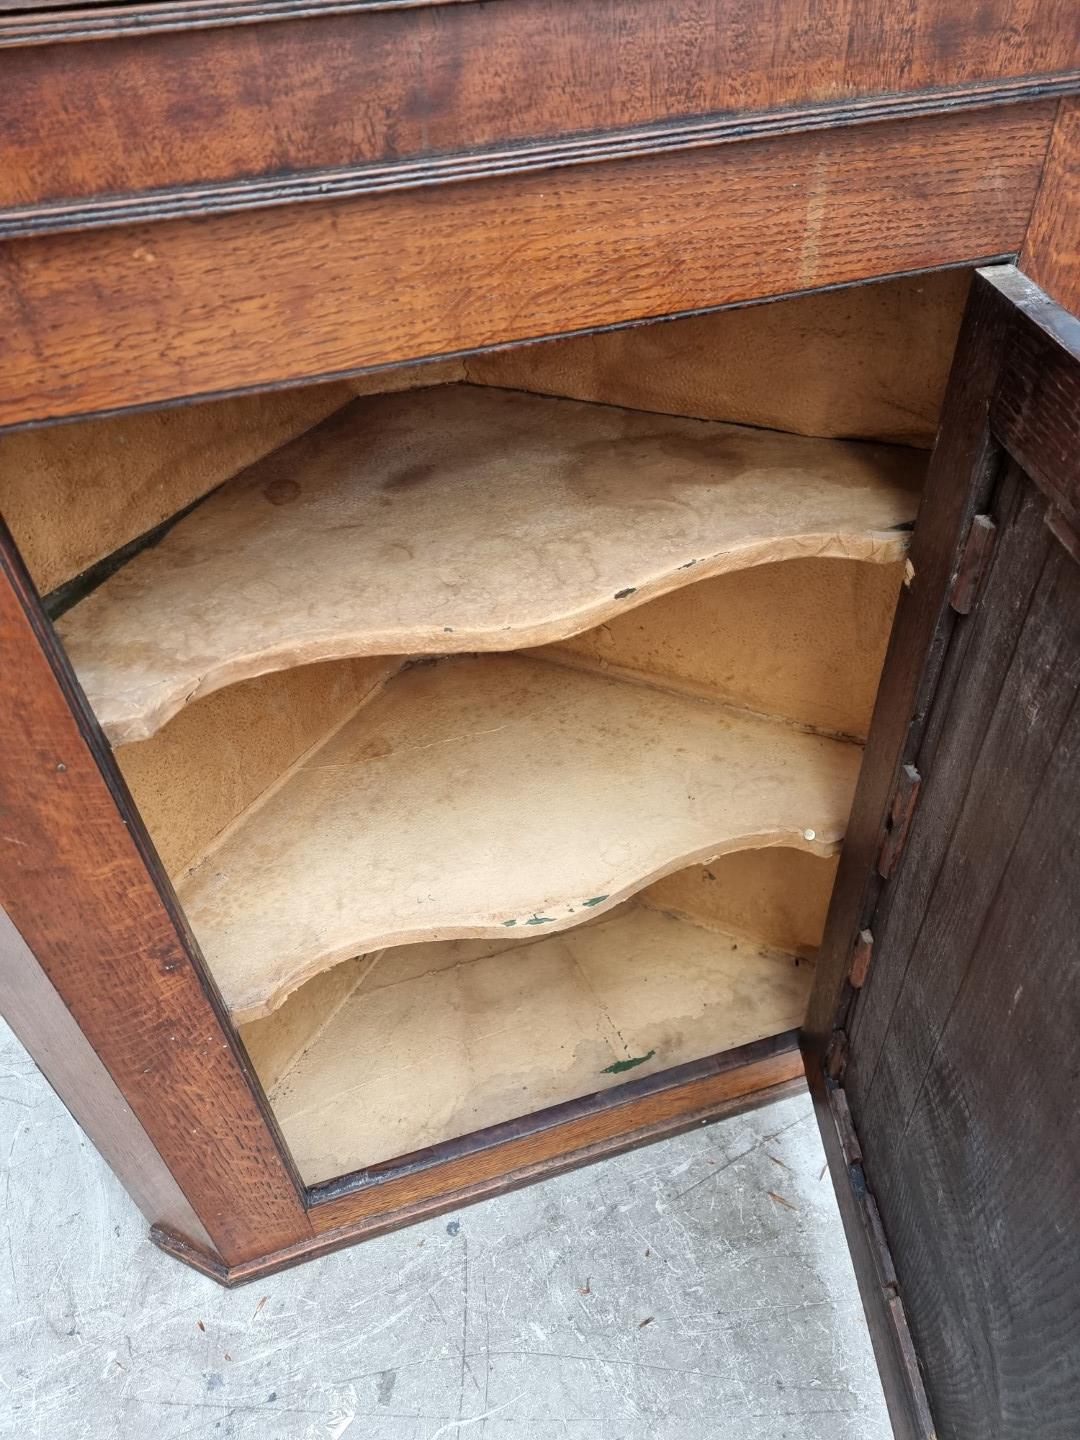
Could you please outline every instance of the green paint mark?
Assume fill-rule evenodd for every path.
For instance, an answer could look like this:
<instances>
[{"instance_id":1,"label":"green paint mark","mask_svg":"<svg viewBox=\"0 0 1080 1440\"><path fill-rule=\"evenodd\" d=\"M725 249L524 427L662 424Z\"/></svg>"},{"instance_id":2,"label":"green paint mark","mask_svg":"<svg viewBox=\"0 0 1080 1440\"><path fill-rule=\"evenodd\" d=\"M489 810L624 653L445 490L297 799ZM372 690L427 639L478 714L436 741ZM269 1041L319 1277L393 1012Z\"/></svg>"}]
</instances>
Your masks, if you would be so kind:
<instances>
[{"instance_id":1,"label":"green paint mark","mask_svg":"<svg viewBox=\"0 0 1080 1440\"><path fill-rule=\"evenodd\" d=\"M531 926L540 925L546 923L554 923L554 917L534 916L528 919L525 923Z\"/></svg>"},{"instance_id":2,"label":"green paint mark","mask_svg":"<svg viewBox=\"0 0 1080 1440\"><path fill-rule=\"evenodd\" d=\"M601 1073L610 1074L617 1074L637 1067L652 1059L656 1052L654 1048L646 1054L638 1057L617 1061L604 1069Z\"/></svg>"},{"instance_id":3,"label":"green paint mark","mask_svg":"<svg viewBox=\"0 0 1080 1440\"><path fill-rule=\"evenodd\" d=\"M619 599L627 598L636 592L636 587L627 587L615 593L614 598Z\"/></svg>"},{"instance_id":4,"label":"green paint mark","mask_svg":"<svg viewBox=\"0 0 1080 1440\"><path fill-rule=\"evenodd\" d=\"M594 907L602 903L610 897L607 894L587 899L582 902L584 907Z\"/></svg>"},{"instance_id":5,"label":"green paint mark","mask_svg":"<svg viewBox=\"0 0 1080 1440\"><path fill-rule=\"evenodd\" d=\"M518 920L514 919L511 919L506 921L502 922L504 928L508 928L516 926Z\"/></svg>"}]
</instances>

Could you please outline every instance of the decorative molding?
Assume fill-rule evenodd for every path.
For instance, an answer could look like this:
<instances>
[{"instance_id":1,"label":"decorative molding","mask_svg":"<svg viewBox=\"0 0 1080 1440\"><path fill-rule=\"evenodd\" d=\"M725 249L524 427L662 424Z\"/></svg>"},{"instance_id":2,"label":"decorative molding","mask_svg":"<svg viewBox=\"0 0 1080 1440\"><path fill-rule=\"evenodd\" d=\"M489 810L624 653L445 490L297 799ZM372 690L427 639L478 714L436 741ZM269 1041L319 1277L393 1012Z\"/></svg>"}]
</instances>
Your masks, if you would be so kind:
<instances>
[{"instance_id":1,"label":"decorative molding","mask_svg":"<svg viewBox=\"0 0 1080 1440\"><path fill-rule=\"evenodd\" d=\"M558 140L538 139L506 147L422 157L343 168L301 171L289 176L262 177L18 207L0 211L0 240L163 221L310 202L348 199L392 191L416 189L624 159L652 157L744 141L785 136L825 129L917 118L1032 101L1080 92L1080 71L932 90L904 95L885 95L776 111L720 115L699 120L590 133ZM431 0L376 0L377 4L417 5Z\"/></svg>"},{"instance_id":2,"label":"decorative molding","mask_svg":"<svg viewBox=\"0 0 1080 1440\"><path fill-rule=\"evenodd\" d=\"M292 20L355 12L428 8L477 2L473 0L155 0L142 0L135 4L0 14L0 48L66 43L186 30Z\"/></svg>"}]
</instances>

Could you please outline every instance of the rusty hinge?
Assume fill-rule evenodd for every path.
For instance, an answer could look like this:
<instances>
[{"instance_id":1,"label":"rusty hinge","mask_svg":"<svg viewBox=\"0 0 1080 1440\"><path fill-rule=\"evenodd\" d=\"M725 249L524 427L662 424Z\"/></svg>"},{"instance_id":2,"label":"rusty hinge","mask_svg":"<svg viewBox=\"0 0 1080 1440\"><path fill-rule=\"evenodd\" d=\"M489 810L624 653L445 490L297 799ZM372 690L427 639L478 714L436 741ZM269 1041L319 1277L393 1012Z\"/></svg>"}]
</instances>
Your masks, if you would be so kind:
<instances>
[{"instance_id":1,"label":"rusty hinge","mask_svg":"<svg viewBox=\"0 0 1080 1440\"><path fill-rule=\"evenodd\" d=\"M972 521L949 595L949 603L956 612L963 615L969 614L973 608L993 551L997 528L992 518L985 514L977 514Z\"/></svg>"},{"instance_id":2,"label":"rusty hinge","mask_svg":"<svg viewBox=\"0 0 1080 1440\"><path fill-rule=\"evenodd\" d=\"M871 962L874 940L872 932L868 929L862 929L856 939L849 972L849 984L856 990L861 989L865 983Z\"/></svg>"},{"instance_id":3,"label":"rusty hinge","mask_svg":"<svg viewBox=\"0 0 1080 1440\"><path fill-rule=\"evenodd\" d=\"M906 842L921 784L921 777L917 769L911 764L905 764L901 768L897 786L892 802L887 823L887 829L878 858L877 871L884 880L890 878Z\"/></svg>"},{"instance_id":4,"label":"rusty hinge","mask_svg":"<svg viewBox=\"0 0 1080 1440\"><path fill-rule=\"evenodd\" d=\"M863 1155L848 1103L846 1094L842 1087L837 1086L829 1092L831 1111L845 1161L849 1165L862 1165Z\"/></svg>"},{"instance_id":5,"label":"rusty hinge","mask_svg":"<svg viewBox=\"0 0 1080 1440\"><path fill-rule=\"evenodd\" d=\"M836 1029L832 1033L825 1052L824 1061L824 1070L827 1077L834 1082L839 1082L843 1077L846 1068L848 1053L848 1036L842 1029Z\"/></svg>"}]
</instances>

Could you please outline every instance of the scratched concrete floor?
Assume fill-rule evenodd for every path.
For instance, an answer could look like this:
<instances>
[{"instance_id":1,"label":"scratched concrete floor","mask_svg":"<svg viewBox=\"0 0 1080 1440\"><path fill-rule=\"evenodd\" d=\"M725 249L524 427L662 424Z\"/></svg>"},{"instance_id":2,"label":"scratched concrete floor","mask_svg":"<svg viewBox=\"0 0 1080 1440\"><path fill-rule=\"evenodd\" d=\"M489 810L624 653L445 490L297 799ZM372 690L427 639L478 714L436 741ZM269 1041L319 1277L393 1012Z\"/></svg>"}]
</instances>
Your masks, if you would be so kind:
<instances>
[{"instance_id":1,"label":"scratched concrete floor","mask_svg":"<svg viewBox=\"0 0 1080 1440\"><path fill-rule=\"evenodd\" d=\"M7 1253L0 1257L4 1353L0 1359L0 1433L24 1440L225 1440L555 1440L887 1440L890 1431L809 1101L802 1096L471 1208L229 1293L159 1254L146 1240L141 1218L8 1032L0 1025L0 1126Z\"/></svg>"}]
</instances>

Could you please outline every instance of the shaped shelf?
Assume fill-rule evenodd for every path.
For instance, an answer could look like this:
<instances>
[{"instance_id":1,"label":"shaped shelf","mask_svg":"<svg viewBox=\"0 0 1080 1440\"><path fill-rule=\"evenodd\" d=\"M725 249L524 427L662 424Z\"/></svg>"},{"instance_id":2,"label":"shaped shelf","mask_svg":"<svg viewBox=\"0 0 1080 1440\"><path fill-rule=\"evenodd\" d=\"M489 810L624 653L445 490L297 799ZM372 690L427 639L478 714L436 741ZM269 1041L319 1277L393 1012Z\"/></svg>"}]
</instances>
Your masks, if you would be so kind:
<instances>
[{"instance_id":1,"label":"shaped shelf","mask_svg":"<svg viewBox=\"0 0 1080 1440\"><path fill-rule=\"evenodd\" d=\"M466 942L409 947L379 956L318 1035L269 1091L276 1115L305 1183L312 1184L519 1117L526 1092L531 1110L557 1105L797 1027L803 1022L814 967L764 946L632 902L601 922L511 949Z\"/></svg>"},{"instance_id":2,"label":"shaped shelf","mask_svg":"<svg viewBox=\"0 0 1080 1440\"><path fill-rule=\"evenodd\" d=\"M341 960L388 945L561 930L613 906L654 879L735 849L788 845L828 854L843 836L861 757L860 747L704 701L527 657L494 655L415 665L402 672L226 832L218 846L178 886L179 896L233 1016L242 1023L268 1014L301 983Z\"/></svg>"},{"instance_id":3,"label":"shaped shelf","mask_svg":"<svg viewBox=\"0 0 1080 1440\"><path fill-rule=\"evenodd\" d=\"M904 555L925 460L921 451L808 437L464 385L452 386L360 399L228 482L64 616L57 627L98 718L115 745L149 736L189 701L224 685L265 672L331 658L384 654L420 655L526 648L559 640L696 579L767 562L802 556L830 556L889 562Z\"/></svg>"}]
</instances>

